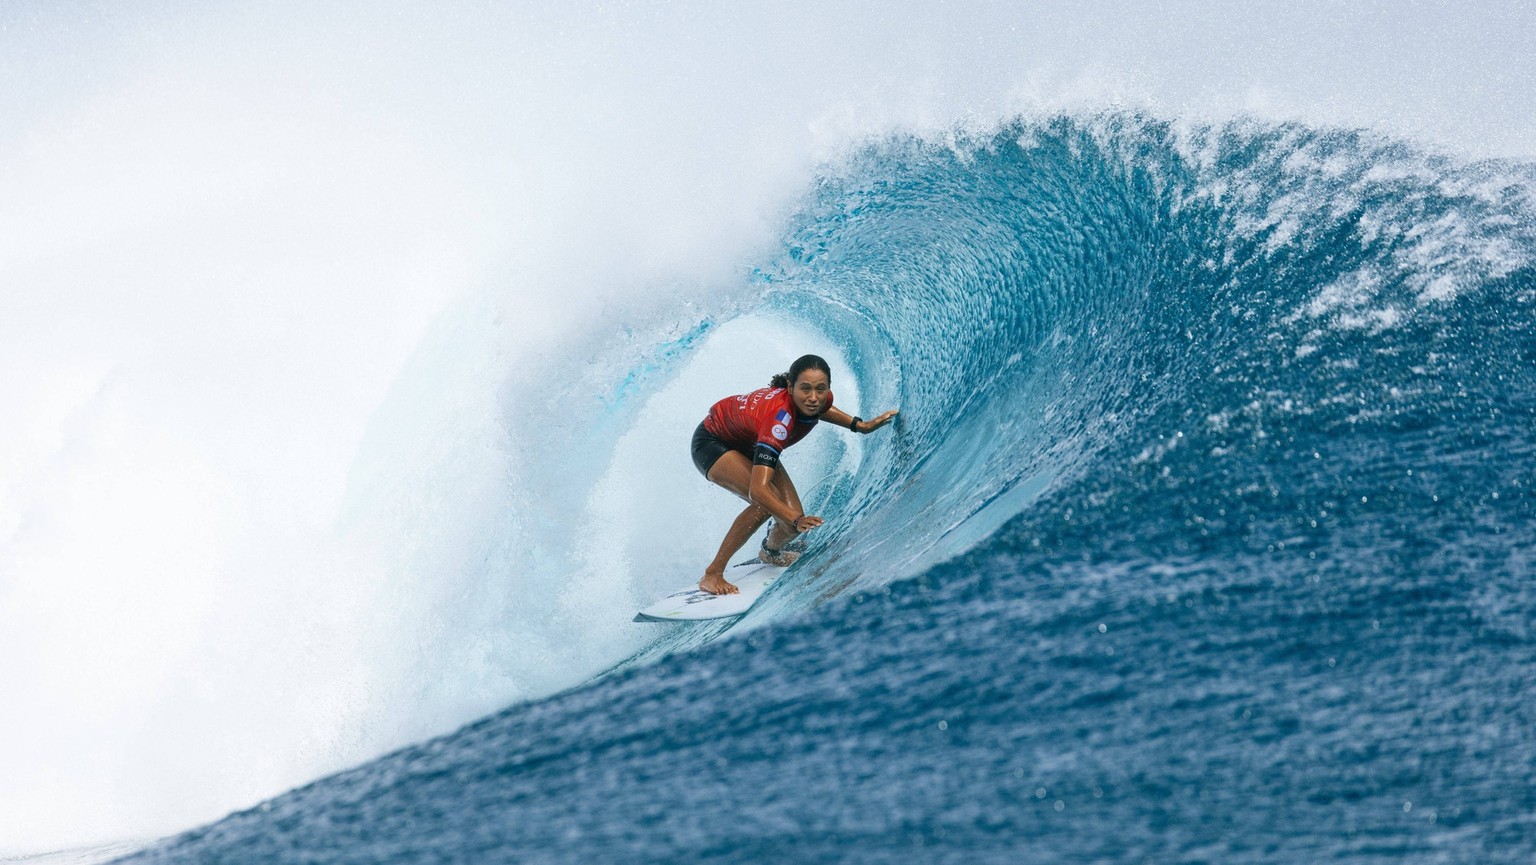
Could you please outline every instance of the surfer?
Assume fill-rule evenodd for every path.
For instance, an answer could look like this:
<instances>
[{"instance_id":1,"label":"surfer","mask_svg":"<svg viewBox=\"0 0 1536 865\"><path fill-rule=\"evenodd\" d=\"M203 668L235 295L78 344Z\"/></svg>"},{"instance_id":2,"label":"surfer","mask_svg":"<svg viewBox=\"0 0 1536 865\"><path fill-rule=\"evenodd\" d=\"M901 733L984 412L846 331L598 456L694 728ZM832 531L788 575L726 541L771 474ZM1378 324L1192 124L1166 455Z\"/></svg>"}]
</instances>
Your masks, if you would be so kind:
<instances>
[{"instance_id":1,"label":"surfer","mask_svg":"<svg viewBox=\"0 0 1536 865\"><path fill-rule=\"evenodd\" d=\"M828 363L817 355L804 355L795 361L788 372L774 375L768 387L718 401L693 433L691 450L694 463L708 480L747 501L749 506L736 517L698 586L711 594L733 594L739 589L723 577L729 559L770 516L775 519L759 550L758 559L767 564L786 567L799 553L785 548L799 535L823 524L822 518L805 513L794 484L779 460L783 450L804 438L821 420L865 435L889 423L899 413L893 409L867 421L834 408Z\"/></svg>"}]
</instances>

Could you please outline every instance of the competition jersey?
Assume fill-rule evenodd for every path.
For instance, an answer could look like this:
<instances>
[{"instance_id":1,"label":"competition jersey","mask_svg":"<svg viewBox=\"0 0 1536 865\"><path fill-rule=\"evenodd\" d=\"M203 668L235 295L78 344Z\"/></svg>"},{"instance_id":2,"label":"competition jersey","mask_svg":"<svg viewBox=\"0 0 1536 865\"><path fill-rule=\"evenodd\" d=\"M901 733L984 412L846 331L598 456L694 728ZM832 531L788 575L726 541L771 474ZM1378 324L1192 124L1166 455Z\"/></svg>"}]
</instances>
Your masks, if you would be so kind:
<instances>
[{"instance_id":1,"label":"competition jersey","mask_svg":"<svg viewBox=\"0 0 1536 865\"><path fill-rule=\"evenodd\" d=\"M777 466L780 453L806 436L818 422L818 418L798 414L787 389L771 387L720 400L710 410L704 422L705 429L735 449L751 453L755 465ZM826 394L823 413L833 405L833 395L830 391Z\"/></svg>"}]
</instances>

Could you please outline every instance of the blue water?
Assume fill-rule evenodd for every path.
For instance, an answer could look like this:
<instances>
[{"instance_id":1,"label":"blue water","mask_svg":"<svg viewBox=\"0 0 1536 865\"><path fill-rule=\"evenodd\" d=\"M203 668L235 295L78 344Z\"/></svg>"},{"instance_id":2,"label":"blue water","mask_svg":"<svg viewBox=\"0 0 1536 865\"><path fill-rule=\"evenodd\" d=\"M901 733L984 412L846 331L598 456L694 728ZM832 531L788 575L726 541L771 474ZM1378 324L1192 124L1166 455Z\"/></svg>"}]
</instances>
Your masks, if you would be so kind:
<instances>
[{"instance_id":1,"label":"blue water","mask_svg":"<svg viewBox=\"0 0 1536 865\"><path fill-rule=\"evenodd\" d=\"M818 479L817 508L829 518L803 561L738 626L657 626L652 646L586 686L506 711L165 842L127 862L1528 862L1536 858L1536 594L1531 575L1536 552L1536 166L1506 162L1459 162L1368 133L1242 122L1206 128L1110 114L1013 122L990 136L937 142L893 136L828 169L785 228L781 250L750 275L757 299L745 310L820 331L845 350L864 414L899 405L895 430L866 438L855 469ZM615 387L655 391L694 349L695 339L659 340L645 365L619 374Z\"/></svg>"}]
</instances>

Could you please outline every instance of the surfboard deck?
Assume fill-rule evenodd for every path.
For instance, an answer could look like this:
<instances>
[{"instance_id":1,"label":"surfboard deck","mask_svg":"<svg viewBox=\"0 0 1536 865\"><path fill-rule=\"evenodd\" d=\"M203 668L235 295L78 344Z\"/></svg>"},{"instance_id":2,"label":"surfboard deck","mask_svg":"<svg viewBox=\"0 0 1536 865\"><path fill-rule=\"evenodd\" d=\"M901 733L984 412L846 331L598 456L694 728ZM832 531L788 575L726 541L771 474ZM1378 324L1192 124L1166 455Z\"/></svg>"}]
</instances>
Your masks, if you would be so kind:
<instances>
[{"instance_id":1,"label":"surfboard deck","mask_svg":"<svg viewBox=\"0 0 1536 865\"><path fill-rule=\"evenodd\" d=\"M736 617L745 613L761 595L765 589L784 573L785 568L762 564L755 561L734 566L726 571L726 579L741 589L737 595L713 595L700 590L695 584L671 594L640 611L634 618L634 622L659 622L698 621Z\"/></svg>"}]
</instances>

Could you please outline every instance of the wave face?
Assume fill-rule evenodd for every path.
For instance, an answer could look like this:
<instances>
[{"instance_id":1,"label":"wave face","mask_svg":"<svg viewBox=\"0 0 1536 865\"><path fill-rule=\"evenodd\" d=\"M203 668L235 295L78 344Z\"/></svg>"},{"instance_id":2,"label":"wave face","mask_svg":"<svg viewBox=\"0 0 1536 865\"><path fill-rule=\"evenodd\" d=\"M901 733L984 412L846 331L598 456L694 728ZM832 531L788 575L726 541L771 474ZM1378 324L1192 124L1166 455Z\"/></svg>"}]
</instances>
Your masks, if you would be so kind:
<instances>
[{"instance_id":1,"label":"wave face","mask_svg":"<svg viewBox=\"0 0 1536 865\"><path fill-rule=\"evenodd\" d=\"M1019 121L988 136L940 141L889 138L825 174L786 234L781 256L760 266L743 315L772 318L842 348L860 414L901 407L895 431L852 441L828 430L815 503L828 518L804 560L729 637L688 652L720 630L670 630L632 664L586 687L502 712L455 733L312 785L141 854L136 861L570 861L586 857L632 861L1527 861L1536 847L1530 767L1536 751L1533 449L1536 445L1536 174L1528 164L1457 162L1363 133L1249 123L1193 127L1117 114ZM707 343L708 321L692 338L658 341L629 384L652 396Z\"/></svg>"}]
</instances>

